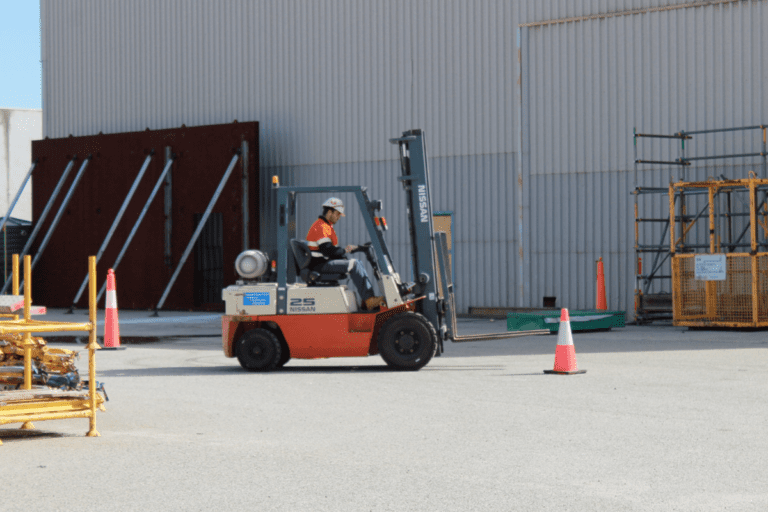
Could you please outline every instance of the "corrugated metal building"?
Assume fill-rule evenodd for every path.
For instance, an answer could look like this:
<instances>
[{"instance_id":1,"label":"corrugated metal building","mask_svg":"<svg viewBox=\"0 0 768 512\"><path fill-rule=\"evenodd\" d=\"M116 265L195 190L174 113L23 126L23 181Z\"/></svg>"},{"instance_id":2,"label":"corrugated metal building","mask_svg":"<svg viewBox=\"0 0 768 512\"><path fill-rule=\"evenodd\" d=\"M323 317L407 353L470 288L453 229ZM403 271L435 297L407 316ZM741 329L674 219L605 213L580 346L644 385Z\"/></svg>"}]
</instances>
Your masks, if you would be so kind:
<instances>
[{"instance_id":1,"label":"corrugated metal building","mask_svg":"<svg viewBox=\"0 0 768 512\"><path fill-rule=\"evenodd\" d=\"M0 177L0 218L7 213L26 177L31 166L31 141L42 137L42 111L31 109L12 109L0 108ZM27 183L13 210L12 215L20 219L28 220L32 218L31 205L31 185Z\"/></svg>"},{"instance_id":2,"label":"corrugated metal building","mask_svg":"<svg viewBox=\"0 0 768 512\"><path fill-rule=\"evenodd\" d=\"M594 261L601 255L605 261L609 308L631 310L634 285L634 221L630 191L638 184L665 186L678 170L643 168L635 178L633 131L662 133L768 122L768 45L762 28L768 25L766 0L600 0L480 0L270 1L138 0L128 3L41 0L44 136L58 137L243 121L259 121L261 191L267 191L271 175L278 174L284 184L367 184L371 196L384 199L396 261L407 274L408 254L403 195L397 183L396 151L386 140L409 128L423 128L428 135L435 211L451 212L456 286L460 312L471 306L539 306L544 296L556 296L558 305L582 309L594 305ZM726 152L756 143L742 136L701 137L688 154ZM688 170L688 179L724 173L740 178L758 162L738 160ZM345 243L360 240L364 231L352 212L342 224L339 234ZM262 247L269 246L270 198L263 192L261 224ZM675 155L665 142L644 143L641 151L656 157ZM319 210L313 203L300 212L304 230ZM665 201L644 205L663 212Z\"/></svg>"}]
</instances>

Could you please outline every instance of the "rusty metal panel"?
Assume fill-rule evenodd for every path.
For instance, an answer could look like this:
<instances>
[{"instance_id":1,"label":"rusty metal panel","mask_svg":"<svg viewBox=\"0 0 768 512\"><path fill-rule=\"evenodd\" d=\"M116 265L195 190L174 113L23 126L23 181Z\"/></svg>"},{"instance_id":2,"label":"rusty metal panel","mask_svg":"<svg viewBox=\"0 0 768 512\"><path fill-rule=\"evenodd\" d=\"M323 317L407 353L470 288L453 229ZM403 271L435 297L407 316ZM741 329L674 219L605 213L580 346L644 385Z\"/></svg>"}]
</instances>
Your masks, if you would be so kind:
<instances>
[{"instance_id":1,"label":"rusty metal panel","mask_svg":"<svg viewBox=\"0 0 768 512\"><path fill-rule=\"evenodd\" d=\"M99 281L103 280L140 213L164 166L164 147L169 146L178 159L173 163L171 265L165 265L164 254L165 223L162 193L155 198L117 271L118 302L121 308L148 309L155 306L170 278L195 228L195 214L204 211L233 154L245 140L254 148L258 143L258 123L233 123L229 124L33 141L33 157L40 159L33 190L33 216L38 218L69 157L77 155L80 160L91 154L92 160L59 225L35 268L34 283L34 300L50 307L67 307L73 299L86 270L86 257L96 253L147 154L154 150L155 154L139 187L99 264ZM242 228L241 200L243 183L240 177L242 170L235 169L213 211L223 214L223 235L224 285L233 284L236 278L232 263L241 250ZM191 309L195 308L194 263L191 258L186 263L165 304L166 309ZM258 158L250 158L248 173L249 197L258 198ZM249 239L258 240L258 223L250 223ZM250 206L252 219L260 209L256 201Z\"/></svg>"}]
</instances>

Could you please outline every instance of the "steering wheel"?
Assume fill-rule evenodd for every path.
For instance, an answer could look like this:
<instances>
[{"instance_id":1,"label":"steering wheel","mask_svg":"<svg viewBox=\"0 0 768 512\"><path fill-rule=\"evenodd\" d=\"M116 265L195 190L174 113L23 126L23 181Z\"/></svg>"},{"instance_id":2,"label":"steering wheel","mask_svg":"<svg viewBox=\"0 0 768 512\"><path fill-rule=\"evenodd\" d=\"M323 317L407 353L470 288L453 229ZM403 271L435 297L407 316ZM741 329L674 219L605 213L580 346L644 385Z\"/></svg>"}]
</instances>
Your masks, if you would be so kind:
<instances>
[{"instance_id":1,"label":"steering wheel","mask_svg":"<svg viewBox=\"0 0 768 512\"><path fill-rule=\"evenodd\" d=\"M370 242L365 243L365 244L357 246L357 248L350 252L354 253L363 252L367 253L371 248L371 242Z\"/></svg>"}]
</instances>

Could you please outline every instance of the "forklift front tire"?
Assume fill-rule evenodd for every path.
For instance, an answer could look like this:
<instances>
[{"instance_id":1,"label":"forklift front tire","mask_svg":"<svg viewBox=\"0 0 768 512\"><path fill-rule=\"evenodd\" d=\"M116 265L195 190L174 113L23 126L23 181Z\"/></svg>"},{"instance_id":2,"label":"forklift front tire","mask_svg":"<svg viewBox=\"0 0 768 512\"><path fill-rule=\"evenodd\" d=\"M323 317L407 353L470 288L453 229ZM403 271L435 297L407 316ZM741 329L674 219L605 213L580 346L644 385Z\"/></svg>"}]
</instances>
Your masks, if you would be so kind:
<instances>
[{"instance_id":1,"label":"forklift front tire","mask_svg":"<svg viewBox=\"0 0 768 512\"><path fill-rule=\"evenodd\" d=\"M264 372L273 370L279 365L281 358L282 348L278 339L273 333L268 330L261 328L255 328L244 333L237 341L237 357L242 367L246 370Z\"/></svg>"},{"instance_id":2,"label":"forklift front tire","mask_svg":"<svg viewBox=\"0 0 768 512\"><path fill-rule=\"evenodd\" d=\"M386 321L379 332L378 343L380 355L391 368L403 371L413 371L418 370L427 364L435 353L438 340L436 331L430 322L421 314L409 311L395 315Z\"/></svg>"}]
</instances>

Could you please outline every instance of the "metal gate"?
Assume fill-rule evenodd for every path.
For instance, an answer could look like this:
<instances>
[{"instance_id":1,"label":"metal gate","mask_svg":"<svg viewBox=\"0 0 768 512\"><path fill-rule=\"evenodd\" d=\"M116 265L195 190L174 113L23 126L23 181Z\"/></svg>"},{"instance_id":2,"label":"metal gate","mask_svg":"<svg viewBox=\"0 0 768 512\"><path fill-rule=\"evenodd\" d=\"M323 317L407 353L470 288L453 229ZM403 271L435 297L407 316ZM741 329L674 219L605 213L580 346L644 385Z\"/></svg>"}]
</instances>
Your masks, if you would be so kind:
<instances>
[{"instance_id":1,"label":"metal gate","mask_svg":"<svg viewBox=\"0 0 768 512\"><path fill-rule=\"evenodd\" d=\"M213 307L223 303L221 292L224 286L223 251L224 240L223 233L223 213L212 212L195 244L194 255L194 303L196 307L204 306ZM203 214L198 212L194 216L194 225L198 226Z\"/></svg>"}]
</instances>

